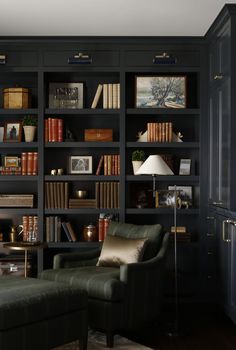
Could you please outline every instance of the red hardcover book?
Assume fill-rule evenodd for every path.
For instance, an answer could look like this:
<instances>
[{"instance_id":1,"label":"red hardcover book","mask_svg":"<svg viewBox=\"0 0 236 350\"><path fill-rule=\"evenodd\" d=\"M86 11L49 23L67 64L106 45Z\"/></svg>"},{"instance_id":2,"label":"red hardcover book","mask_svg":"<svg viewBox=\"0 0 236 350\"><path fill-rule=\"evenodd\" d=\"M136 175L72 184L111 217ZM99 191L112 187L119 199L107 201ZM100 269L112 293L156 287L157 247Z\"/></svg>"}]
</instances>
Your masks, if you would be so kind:
<instances>
[{"instance_id":1,"label":"red hardcover book","mask_svg":"<svg viewBox=\"0 0 236 350\"><path fill-rule=\"evenodd\" d=\"M48 142L52 142L52 118L48 118Z\"/></svg>"},{"instance_id":2,"label":"red hardcover book","mask_svg":"<svg viewBox=\"0 0 236 350\"><path fill-rule=\"evenodd\" d=\"M104 175L107 176L108 174L108 155L104 155Z\"/></svg>"},{"instance_id":3,"label":"red hardcover book","mask_svg":"<svg viewBox=\"0 0 236 350\"><path fill-rule=\"evenodd\" d=\"M58 142L58 119L56 118L52 118L51 121L52 136L52 140L50 141L54 142Z\"/></svg>"},{"instance_id":4,"label":"red hardcover book","mask_svg":"<svg viewBox=\"0 0 236 350\"><path fill-rule=\"evenodd\" d=\"M31 239L30 235L32 235L34 227L34 225L33 227L34 221L33 216L28 216L28 226L27 237L27 241L30 241Z\"/></svg>"},{"instance_id":5,"label":"red hardcover book","mask_svg":"<svg viewBox=\"0 0 236 350\"><path fill-rule=\"evenodd\" d=\"M49 132L48 123L48 119L45 119L44 122L44 137L45 143L48 143L49 141Z\"/></svg>"},{"instance_id":6,"label":"red hardcover book","mask_svg":"<svg viewBox=\"0 0 236 350\"><path fill-rule=\"evenodd\" d=\"M27 165L27 175L33 175L33 152L28 152Z\"/></svg>"},{"instance_id":7,"label":"red hardcover book","mask_svg":"<svg viewBox=\"0 0 236 350\"><path fill-rule=\"evenodd\" d=\"M58 142L63 142L63 119L58 119L58 138L57 136Z\"/></svg>"},{"instance_id":8,"label":"red hardcover book","mask_svg":"<svg viewBox=\"0 0 236 350\"><path fill-rule=\"evenodd\" d=\"M106 218L104 220L104 239L105 239L108 229L110 221L110 219Z\"/></svg>"},{"instance_id":9,"label":"red hardcover book","mask_svg":"<svg viewBox=\"0 0 236 350\"><path fill-rule=\"evenodd\" d=\"M38 171L38 152L33 152L33 168L32 175L37 175Z\"/></svg>"},{"instance_id":10,"label":"red hardcover book","mask_svg":"<svg viewBox=\"0 0 236 350\"><path fill-rule=\"evenodd\" d=\"M22 171L22 175L27 175L27 157L28 159L27 154L27 152L22 152L21 157L21 163Z\"/></svg>"},{"instance_id":11,"label":"red hardcover book","mask_svg":"<svg viewBox=\"0 0 236 350\"><path fill-rule=\"evenodd\" d=\"M98 223L98 238L99 242L105 241L104 240L104 218L99 218Z\"/></svg>"},{"instance_id":12,"label":"red hardcover book","mask_svg":"<svg viewBox=\"0 0 236 350\"><path fill-rule=\"evenodd\" d=\"M23 241L27 241L28 225L28 220L29 222L28 217L29 216L24 216L22 217L23 231Z\"/></svg>"}]
</instances>

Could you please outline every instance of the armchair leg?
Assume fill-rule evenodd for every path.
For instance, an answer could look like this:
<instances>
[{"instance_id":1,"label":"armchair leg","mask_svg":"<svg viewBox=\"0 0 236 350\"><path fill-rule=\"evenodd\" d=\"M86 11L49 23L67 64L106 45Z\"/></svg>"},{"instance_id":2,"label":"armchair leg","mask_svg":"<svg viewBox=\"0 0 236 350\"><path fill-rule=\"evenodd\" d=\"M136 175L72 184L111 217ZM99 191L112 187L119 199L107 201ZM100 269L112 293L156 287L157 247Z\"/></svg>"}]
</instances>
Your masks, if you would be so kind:
<instances>
[{"instance_id":1,"label":"armchair leg","mask_svg":"<svg viewBox=\"0 0 236 350\"><path fill-rule=\"evenodd\" d=\"M86 336L82 337L79 339L79 349L82 350L87 350L87 345L88 337Z\"/></svg>"},{"instance_id":2,"label":"armchair leg","mask_svg":"<svg viewBox=\"0 0 236 350\"><path fill-rule=\"evenodd\" d=\"M113 348L114 344L114 334L110 332L107 332L106 335L106 343L108 348Z\"/></svg>"}]
</instances>

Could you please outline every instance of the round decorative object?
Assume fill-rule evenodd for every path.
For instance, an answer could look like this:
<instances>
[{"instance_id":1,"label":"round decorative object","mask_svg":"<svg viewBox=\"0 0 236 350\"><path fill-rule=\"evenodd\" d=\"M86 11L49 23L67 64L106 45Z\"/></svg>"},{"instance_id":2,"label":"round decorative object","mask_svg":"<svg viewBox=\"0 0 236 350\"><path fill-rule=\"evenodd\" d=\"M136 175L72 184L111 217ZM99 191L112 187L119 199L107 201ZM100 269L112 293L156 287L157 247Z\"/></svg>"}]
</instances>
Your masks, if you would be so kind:
<instances>
[{"instance_id":1,"label":"round decorative object","mask_svg":"<svg viewBox=\"0 0 236 350\"><path fill-rule=\"evenodd\" d=\"M83 235L84 241L97 241L98 239L97 231L97 227L94 225L92 224L88 224L90 225L85 225L83 229Z\"/></svg>"},{"instance_id":2,"label":"round decorative object","mask_svg":"<svg viewBox=\"0 0 236 350\"><path fill-rule=\"evenodd\" d=\"M77 190L76 193L77 198L82 199L86 198L87 196L87 191L85 190Z\"/></svg>"}]
</instances>

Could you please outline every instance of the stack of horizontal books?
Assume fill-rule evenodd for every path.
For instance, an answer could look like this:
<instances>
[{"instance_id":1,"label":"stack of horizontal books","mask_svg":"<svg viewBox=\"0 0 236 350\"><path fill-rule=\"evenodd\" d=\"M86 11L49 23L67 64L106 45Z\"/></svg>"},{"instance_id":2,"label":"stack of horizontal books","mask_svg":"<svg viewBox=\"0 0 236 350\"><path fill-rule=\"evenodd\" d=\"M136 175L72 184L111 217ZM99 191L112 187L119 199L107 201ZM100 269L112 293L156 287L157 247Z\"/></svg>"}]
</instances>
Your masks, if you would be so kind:
<instances>
[{"instance_id":1,"label":"stack of horizontal books","mask_svg":"<svg viewBox=\"0 0 236 350\"><path fill-rule=\"evenodd\" d=\"M69 207L70 209L83 208L96 208L96 199L71 199L73 198L69 199Z\"/></svg>"}]
</instances>

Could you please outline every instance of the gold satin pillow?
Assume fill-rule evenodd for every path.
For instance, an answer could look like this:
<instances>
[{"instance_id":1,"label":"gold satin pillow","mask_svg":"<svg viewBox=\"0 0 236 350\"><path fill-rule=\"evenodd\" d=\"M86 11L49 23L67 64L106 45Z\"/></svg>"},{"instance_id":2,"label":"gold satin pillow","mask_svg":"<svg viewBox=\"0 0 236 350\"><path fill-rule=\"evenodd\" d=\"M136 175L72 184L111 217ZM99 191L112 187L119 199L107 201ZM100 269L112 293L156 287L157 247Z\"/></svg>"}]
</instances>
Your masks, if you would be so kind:
<instances>
[{"instance_id":1,"label":"gold satin pillow","mask_svg":"<svg viewBox=\"0 0 236 350\"><path fill-rule=\"evenodd\" d=\"M104 240L100 256L96 266L103 266L112 267L119 266L125 264L133 263L138 262L142 260L145 244L147 240L146 238L140 239L127 239L119 236L115 236L107 235Z\"/></svg>"}]
</instances>

